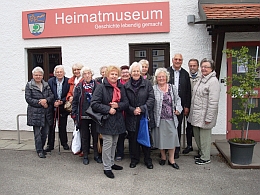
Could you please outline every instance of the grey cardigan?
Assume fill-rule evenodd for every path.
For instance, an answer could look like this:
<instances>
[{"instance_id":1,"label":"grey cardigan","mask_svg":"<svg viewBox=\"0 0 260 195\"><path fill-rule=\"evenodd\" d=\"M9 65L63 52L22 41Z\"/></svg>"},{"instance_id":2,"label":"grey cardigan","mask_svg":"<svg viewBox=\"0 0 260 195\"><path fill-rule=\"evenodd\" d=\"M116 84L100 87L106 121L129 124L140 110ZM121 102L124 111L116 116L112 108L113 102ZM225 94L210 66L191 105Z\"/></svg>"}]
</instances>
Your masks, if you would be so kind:
<instances>
[{"instance_id":1,"label":"grey cardigan","mask_svg":"<svg viewBox=\"0 0 260 195\"><path fill-rule=\"evenodd\" d=\"M155 121L156 125L156 127L159 127L160 123L160 119L162 107L163 97L163 92L159 89L158 84L153 86L155 97L154 114ZM169 84L171 89L170 94L172 98L172 102L173 108L172 110L173 114L173 118L176 129L178 126L178 121L177 117L174 113L174 108L180 112L181 113L183 109L181 105L181 100L179 96L178 97L177 89L174 85L170 84Z\"/></svg>"}]
</instances>

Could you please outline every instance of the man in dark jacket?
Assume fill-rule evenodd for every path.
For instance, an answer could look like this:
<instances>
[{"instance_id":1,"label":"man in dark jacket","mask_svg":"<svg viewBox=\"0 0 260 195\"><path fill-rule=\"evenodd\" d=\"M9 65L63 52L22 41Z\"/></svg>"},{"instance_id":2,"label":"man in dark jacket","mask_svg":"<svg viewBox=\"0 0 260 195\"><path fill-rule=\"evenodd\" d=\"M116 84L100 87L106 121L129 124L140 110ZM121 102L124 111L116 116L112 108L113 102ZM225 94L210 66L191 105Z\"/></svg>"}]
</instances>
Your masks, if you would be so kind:
<instances>
[{"instance_id":1,"label":"man in dark jacket","mask_svg":"<svg viewBox=\"0 0 260 195\"><path fill-rule=\"evenodd\" d=\"M166 70L168 70L170 74L170 78L169 83L174 84L177 88L179 97L181 98L181 104L183 108L183 110L181 114L177 116L179 124L178 125L178 130L179 142L181 139L181 127L183 118L183 114L184 116L188 116L191 102L191 87L189 74L185 69L181 68L183 62L183 58L181 54L175 54L172 60L173 65ZM175 154L175 159L179 158L180 147L176 147Z\"/></svg>"},{"instance_id":2,"label":"man in dark jacket","mask_svg":"<svg viewBox=\"0 0 260 195\"><path fill-rule=\"evenodd\" d=\"M57 65L54 69L54 73L55 77L50 78L48 81L50 87L52 92L54 96L55 101L53 105L54 124L50 126L48 137L48 141L47 146L45 150L49 152L54 149L55 134L55 130L56 122L58 123L59 133L59 137L64 150L69 150L67 134L66 130L67 122L67 118L69 114L64 108L64 106L66 99L67 94L69 90L70 86L68 83L68 79L65 75L64 67L61 65Z\"/></svg>"}]
</instances>

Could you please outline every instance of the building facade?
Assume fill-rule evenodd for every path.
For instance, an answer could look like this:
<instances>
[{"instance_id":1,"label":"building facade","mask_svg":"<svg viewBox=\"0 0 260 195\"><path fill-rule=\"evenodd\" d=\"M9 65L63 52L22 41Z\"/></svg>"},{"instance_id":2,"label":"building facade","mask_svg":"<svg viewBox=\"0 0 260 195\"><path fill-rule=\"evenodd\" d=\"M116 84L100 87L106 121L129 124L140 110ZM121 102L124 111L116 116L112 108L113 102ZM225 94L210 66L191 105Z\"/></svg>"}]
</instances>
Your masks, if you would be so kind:
<instances>
[{"instance_id":1,"label":"building facade","mask_svg":"<svg viewBox=\"0 0 260 195\"><path fill-rule=\"evenodd\" d=\"M0 55L1 65L1 96L2 108L0 114L0 130L16 130L16 118L18 114L25 114L27 106L24 97L24 91L26 83L31 77L31 71L35 64L39 64L45 68L45 80L51 76L54 66L59 63L64 64L67 78L72 76L71 67L74 63L80 62L94 70L94 77L99 77L99 67L106 65L128 65L136 60L147 58L151 63L150 74L158 67L167 67L171 65L171 59L175 53L181 53L184 59L182 67L188 70L188 60L196 57L199 61L205 57L212 58L212 38L207 29L207 24L194 22L189 16L193 15L195 21L200 20L199 9L199 2L195 0L185 1L135 0L131 1L125 0L116 0L112 2L107 0L85 1L80 0L68 1L62 1L54 0L50 3L39 1L12 0L0 3L0 27L1 51ZM221 93L217 125L213 130L213 134L227 134L227 103L226 86L220 81L227 76L227 59L223 54L219 76L221 88ZM228 42L260 42L260 32L226 32L223 49L227 47ZM31 127L26 126L26 117L20 117L20 130L31 130ZM38 18L41 24L37 26L29 21L29 16ZM68 127L68 132L73 130L72 119ZM51 17L53 21L52 27L47 24ZM39 13L32 16L31 13ZM92 30L90 24L94 26Z\"/></svg>"}]
</instances>

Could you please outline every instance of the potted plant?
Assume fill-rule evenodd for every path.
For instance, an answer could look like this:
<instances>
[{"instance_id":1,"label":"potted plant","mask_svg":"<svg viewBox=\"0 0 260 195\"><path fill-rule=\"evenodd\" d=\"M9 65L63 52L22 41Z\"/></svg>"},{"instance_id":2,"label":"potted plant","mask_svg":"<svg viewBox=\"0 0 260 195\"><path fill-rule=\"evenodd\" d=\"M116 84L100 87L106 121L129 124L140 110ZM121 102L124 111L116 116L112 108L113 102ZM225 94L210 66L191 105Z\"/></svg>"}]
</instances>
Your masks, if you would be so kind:
<instances>
[{"instance_id":1,"label":"potted plant","mask_svg":"<svg viewBox=\"0 0 260 195\"><path fill-rule=\"evenodd\" d=\"M252 163L253 151L254 147L256 143L254 140L248 139L248 127L250 123L260 123L260 113L253 112L252 114L251 109L255 107L253 99L257 97L258 93L259 92L255 89L260 87L260 79L256 77L258 77L258 73L260 65L253 57L249 55L249 49L243 46L240 50L228 49L223 52L226 53L228 58L232 57L234 59L233 62L243 70L241 74L233 74L232 77L227 77L224 82L230 87L226 92L233 98L237 98L238 102L239 109L232 111L234 112L233 116L229 122L230 122L236 126L236 128L241 129L241 136L236 138L229 139L230 148L231 162L237 164L246 165Z\"/></svg>"}]
</instances>

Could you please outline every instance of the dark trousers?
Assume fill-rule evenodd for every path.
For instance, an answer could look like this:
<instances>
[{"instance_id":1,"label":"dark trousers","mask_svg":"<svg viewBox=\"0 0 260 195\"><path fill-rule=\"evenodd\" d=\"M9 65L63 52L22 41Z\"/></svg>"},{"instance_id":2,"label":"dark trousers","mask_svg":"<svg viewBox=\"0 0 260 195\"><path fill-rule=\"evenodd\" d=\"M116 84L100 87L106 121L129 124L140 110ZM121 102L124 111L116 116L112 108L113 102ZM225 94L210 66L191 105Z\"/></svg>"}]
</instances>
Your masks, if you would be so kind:
<instances>
[{"instance_id":1,"label":"dark trousers","mask_svg":"<svg viewBox=\"0 0 260 195\"><path fill-rule=\"evenodd\" d=\"M93 139L93 143L94 157L97 157L98 155L97 145L98 139L98 135L96 129L96 124L93 120L89 119L84 119L82 120L81 121L80 129L81 139L81 145L84 156L87 157L89 152L90 146L90 142L91 138L90 134L91 134Z\"/></svg>"},{"instance_id":2,"label":"dark trousers","mask_svg":"<svg viewBox=\"0 0 260 195\"><path fill-rule=\"evenodd\" d=\"M124 145L126 134L127 133L123 133L119 135L117 143L116 156L117 157L122 157L123 159L124 155Z\"/></svg>"},{"instance_id":3,"label":"dark trousers","mask_svg":"<svg viewBox=\"0 0 260 195\"><path fill-rule=\"evenodd\" d=\"M184 117L183 112L179 115L177 115L178 123L178 129L177 127L179 141L181 144L181 130L183 117L183 115ZM176 147L175 150L175 154L179 154L180 150L180 147Z\"/></svg>"},{"instance_id":4,"label":"dark trousers","mask_svg":"<svg viewBox=\"0 0 260 195\"><path fill-rule=\"evenodd\" d=\"M193 129L192 125L188 122L187 123L186 132L187 146L192 146L192 141ZM183 112L181 114L177 116L178 120L178 129L177 127L179 141L181 144L181 133L182 123L184 115ZM180 147L176 147L175 152L175 154L178 154L180 151Z\"/></svg>"},{"instance_id":5,"label":"dark trousers","mask_svg":"<svg viewBox=\"0 0 260 195\"><path fill-rule=\"evenodd\" d=\"M47 145L51 148L54 148L55 134L55 128L57 124L58 126L59 132L59 136L61 143L62 146L64 146L66 145L68 141L66 129L67 125L67 119L68 115L65 110L64 114L63 112L61 112L59 113L59 117L57 116L56 119L56 124L50 126L48 137L48 141ZM54 111L53 116L55 116L55 113ZM57 115L57 112L56 114Z\"/></svg>"},{"instance_id":6,"label":"dark trousers","mask_svg":"<svg viewBox=\"0 0 260 195\"><path fill-rule=\"evenodd\" d=\"M49 125L46 119L45 125L46 126L42 127L33 126L34 133L35 147L37 153L43 152L43 148L45 144L47 136L49 129Z\"/></svg>"},{"instance_id":7,"label":"dark trousers","mask_svg":"<svg viewBox=\"0 0 260 195\"><path fill-rule=\"evenodd\" d=\"M137 142L137 138L139 129L139 123L138 121L136 130L134 132L132 131L128 131L129 144L131 160L131 163L139 163L140 159L140 147L142 147L142 150L144 154L144 161L145 163L149 163L153 161L152 160L150 156L151 148L142 145Z\"/></svg>"},{"instance_id":8,"label":"dark trousers","mask_svg":"<svg viewBox=\"0 0 260 195\"><path fill-rule=\"evenodd\" d=\"M187 145L188 146L192 146L192 142L193 130L193 126L191 125L192 124L187 121L186 133Z\"/></svg>"}]
</instances>

